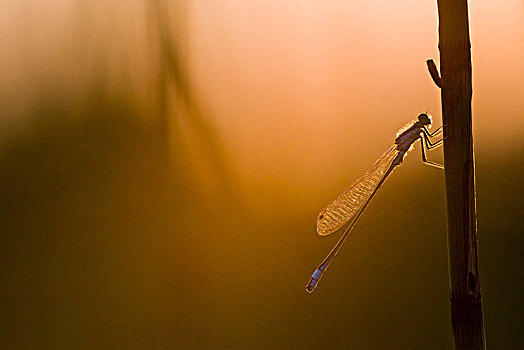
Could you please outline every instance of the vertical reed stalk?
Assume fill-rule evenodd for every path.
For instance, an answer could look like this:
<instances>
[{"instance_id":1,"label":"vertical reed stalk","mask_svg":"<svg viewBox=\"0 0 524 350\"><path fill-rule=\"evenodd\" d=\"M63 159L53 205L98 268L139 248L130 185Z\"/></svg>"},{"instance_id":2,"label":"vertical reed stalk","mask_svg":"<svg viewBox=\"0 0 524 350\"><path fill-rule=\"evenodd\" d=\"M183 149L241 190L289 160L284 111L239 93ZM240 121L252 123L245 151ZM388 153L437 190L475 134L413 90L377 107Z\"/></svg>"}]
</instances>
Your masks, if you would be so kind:
<instances>
[{"instance_id":1,"label":"vertical reed stalk","mask_svg":"<svg viewBox=\"0 0 524 350\"><path fill-rule=\"evenodd\" d=\"M467 0L437 0L439 19L439 44L441 68L441 96L444 131L444 155L446 183L450 293L452 327L456 349L485 349L485 343L478 264L474 167L472 129L471 100L472 96L470 43Z\"/></svg>"}]
</instances>

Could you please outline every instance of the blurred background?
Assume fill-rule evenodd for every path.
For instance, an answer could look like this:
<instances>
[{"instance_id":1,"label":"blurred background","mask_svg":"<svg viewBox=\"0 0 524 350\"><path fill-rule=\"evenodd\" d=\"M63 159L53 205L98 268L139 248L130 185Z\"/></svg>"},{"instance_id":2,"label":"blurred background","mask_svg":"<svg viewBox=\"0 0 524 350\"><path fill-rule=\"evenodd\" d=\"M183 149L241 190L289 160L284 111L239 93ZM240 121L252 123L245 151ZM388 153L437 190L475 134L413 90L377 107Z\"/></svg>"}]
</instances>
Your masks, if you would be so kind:
<instances>
[{"instance_id":1,"label":"blurred background","mask_svg":"<svg viewBox=\"0 0 524 350\"><path fill-rule=\"evenodd\" d=\"M316 291L309 296L303 289L311 274L340 235L319 238L314 230L317 213L360 175L392 144L397 130L427 110L440 127L440 93L427 73L426 58L438 62L437 1L261 1L63 0L39 1L0 1L0 127L3 133L0 142L0 347L7 349L386 349L446 349L452 346L448 293L444 172L421 165L418 145L377 195ZM524 3L520 0L470 1L473 72L473 105L480 267L487 345L495 349L524 348L524 289L523 186L524 126ZM430 154L430 159L442 162L441 149Z\"/></svg>"}]
</instances>

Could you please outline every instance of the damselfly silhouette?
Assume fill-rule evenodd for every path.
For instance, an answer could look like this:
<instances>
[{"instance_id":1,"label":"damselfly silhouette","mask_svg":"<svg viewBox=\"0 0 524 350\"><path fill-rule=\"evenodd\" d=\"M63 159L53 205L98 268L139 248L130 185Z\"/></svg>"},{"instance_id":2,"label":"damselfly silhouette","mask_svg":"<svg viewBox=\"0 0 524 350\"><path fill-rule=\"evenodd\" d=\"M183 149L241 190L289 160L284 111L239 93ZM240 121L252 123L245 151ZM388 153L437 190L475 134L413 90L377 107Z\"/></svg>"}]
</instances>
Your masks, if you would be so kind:
<instances>
[{"instance_id":1,"label":"damselfly silhouette","mask_svg":"<svg viewBox=\"0 0 524 350\"><path fill-rule=\"evenodd\" d=\"M426 126L431 124L431 119L426 113L418 115L418 121L413 122L411 126L398 134L394 145L380 157L372 167L360 178L338 197L329 204L319 215L317 219L317 233L322 236L328 235L336 231L349 222L349 225L337 243L312 275L306 287L309 293L313 292L326 269L338 252L356 223L358 219L378 190L395 167L401 164L406 154L418 139L421 143L422 159L425 164L443 169L443 166L427 160L425 149L431 150L441 145L443 140L432 143L430 138L439 135L442 131L442 126L430 134Z\"/></svg>"}]
</instances>

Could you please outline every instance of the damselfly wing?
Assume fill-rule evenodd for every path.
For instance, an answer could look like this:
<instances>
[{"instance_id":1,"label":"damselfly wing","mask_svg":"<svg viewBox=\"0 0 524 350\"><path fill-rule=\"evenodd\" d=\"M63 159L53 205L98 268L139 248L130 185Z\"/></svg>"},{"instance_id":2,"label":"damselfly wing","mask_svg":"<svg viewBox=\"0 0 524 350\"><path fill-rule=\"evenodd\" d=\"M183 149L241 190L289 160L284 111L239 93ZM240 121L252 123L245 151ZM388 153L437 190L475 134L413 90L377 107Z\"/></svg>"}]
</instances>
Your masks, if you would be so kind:
<instances>
[{"instance_id":1,"label":"damselfly wing","mask_svg":"<svg viewBox=\"0 0 524 350\"><path fill-rule=\"evenodd\" d=\"M317 219L317 233L322 236L328 235L336 231L354 218L356 214L372 194L397 155L398 151L394 144L390 149L386 151L364 175L356 181L326 207L320 213Z\"/></svg>"}]
</instances>

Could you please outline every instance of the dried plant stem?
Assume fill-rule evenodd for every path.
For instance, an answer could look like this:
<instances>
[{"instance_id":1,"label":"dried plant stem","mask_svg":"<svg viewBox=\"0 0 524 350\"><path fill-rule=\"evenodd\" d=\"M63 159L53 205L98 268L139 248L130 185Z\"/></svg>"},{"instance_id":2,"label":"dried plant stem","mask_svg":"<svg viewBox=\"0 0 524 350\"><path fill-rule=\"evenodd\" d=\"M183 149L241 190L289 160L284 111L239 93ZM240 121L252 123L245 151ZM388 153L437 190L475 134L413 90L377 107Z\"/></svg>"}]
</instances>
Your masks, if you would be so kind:
<instances>
[{"instance_id":1,"label":"dried plant stem","mask_svg":"<svg viewBox=\"0 0 524 350\"><path fill-rule=\"evenodd\" d=\"M471 60L467 0L437 0L439 16L439 44L441 68L441 92L444 133L444 153L447 202L448 237L451 315L455 349L485 349L485 342L478 267L475 191L471 104L472 93L471 72Z\"/></svg>"}]
</instances>

